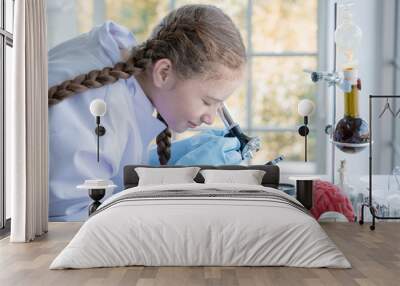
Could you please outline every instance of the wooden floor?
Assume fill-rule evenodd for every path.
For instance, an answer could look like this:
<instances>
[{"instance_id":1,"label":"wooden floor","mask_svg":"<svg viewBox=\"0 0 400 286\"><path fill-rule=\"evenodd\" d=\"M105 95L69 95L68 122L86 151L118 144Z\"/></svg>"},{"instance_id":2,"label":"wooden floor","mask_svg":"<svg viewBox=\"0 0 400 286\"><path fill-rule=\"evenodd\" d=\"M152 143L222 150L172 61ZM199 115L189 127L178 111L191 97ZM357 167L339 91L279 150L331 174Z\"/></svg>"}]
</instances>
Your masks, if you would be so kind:
<instances>
[{"instance_id":1,"label":"wooden floor","mask_svg":"<svg viewBox=\"0 0 400 286\"><path fill-rule=\"evenodd\" d=\"M173 286L186 285L244 285L248 286L275 285L379 285L387 286L394 285L400 285L400 223L378 223L376 231L370 231L368 225L360 226L356 224L342 223L324 223L323 227L352 264L353 268L348 270L334 269L312 269L281 267L131 267L76 270L48 270L49 264L79 229L81 223L50 223L48 234L34 242L26 244L10 244L8 237L0 241L0 286L35 285L69 286L82 285L138 285L142 286L159 285Z\"/></svg>"}]
</instances>

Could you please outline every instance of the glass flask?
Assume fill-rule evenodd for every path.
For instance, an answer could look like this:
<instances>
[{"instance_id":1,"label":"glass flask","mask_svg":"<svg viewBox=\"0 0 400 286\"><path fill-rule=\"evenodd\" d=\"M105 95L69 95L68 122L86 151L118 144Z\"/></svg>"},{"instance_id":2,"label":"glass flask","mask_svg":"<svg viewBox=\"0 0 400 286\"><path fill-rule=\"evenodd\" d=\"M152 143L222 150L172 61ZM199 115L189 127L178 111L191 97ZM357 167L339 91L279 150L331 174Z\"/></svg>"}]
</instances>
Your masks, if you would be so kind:
<instances>
[{"instance_id":1,"label":"glass flask","mask_svg":"<svg viewBox=\"0 0 400 286\"><path fill-rule=\"evenodd\" d=\"M366 121L359 117L358 105L359 99L359 92L361 89L361 80L357 77L355 68L347 68L344 72L345 79L349 80L351 86L350 90L344 92L344 116L337 124L333 136L333 143L342 151L348 153L356 153L361 151L367 147L369 142L369 129Z\"/></svg>"}]
</instances>

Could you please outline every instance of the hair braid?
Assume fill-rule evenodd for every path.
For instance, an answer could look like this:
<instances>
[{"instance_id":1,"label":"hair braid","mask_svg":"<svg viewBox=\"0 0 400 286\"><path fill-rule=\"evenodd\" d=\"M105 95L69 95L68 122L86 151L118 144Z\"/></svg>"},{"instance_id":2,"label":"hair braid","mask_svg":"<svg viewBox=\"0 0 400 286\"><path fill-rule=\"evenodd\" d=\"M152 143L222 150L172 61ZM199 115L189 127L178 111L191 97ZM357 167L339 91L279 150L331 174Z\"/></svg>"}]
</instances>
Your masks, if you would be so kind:
<instances>
[{"instance_id":1,"label":"hair braid","mask_svg":"<svg viewBox=\"0 0 400 286\"><path fill-rule=\"evenodd\" d=\"M162 131L156 138L157 148L157 152L159 159L160 165L166 165L168 162L170 158L171 154L171 147L170 149L171 144L171 140L172 134L169 128L168 127ZM165 123L164 119L163 119L159 113L158 112L157 117L157 118Z\"/></svg>"},{"instance_id":2,"label":"hair braid","mask_svg":"<svg viewBox=\"0 0 400 286\"><path fill-rule=\"evenodd\" d=\"M122 62L118 63L113 67L106 67L101 70L93 70L86 74L82 74L77 76L71 80L67 80L58 85L51 87L48 92L48 102L49 106L51 106L58 103L64 99L74 95L74 94L86 91L89 89L102 87L102 86L113 83L121 79L127 79L136 72L137 68L135 68L131 62Z\"/></svg>"},{"instance_id":3,"label":"hair braid","mask_svg":"<svg viewBox=\"0 0 400 286\"><path fill-rule=\"evenodd\" d=\"M151 40L133 48L129 59L125 62L120 62L114 65L114 67L106 67L101 70L93 70L85 74L78 75L74 79L65 81L58 85L51 87L48 91L48 105L50 107L75 94L86 91L90 89L102 87L108 84L114 83L120 79L128 79L130 76L139 74L142 71L152 62L152 57L154 53L151 48ZM170 158L171 153L170 148L172 135L171 131L168 127L156 137L157 147L157 152L159 155L159 160L161 165L166 165ZM157 118L166 124L165 120L158 113Z\"/></svg>"}]
</instances>

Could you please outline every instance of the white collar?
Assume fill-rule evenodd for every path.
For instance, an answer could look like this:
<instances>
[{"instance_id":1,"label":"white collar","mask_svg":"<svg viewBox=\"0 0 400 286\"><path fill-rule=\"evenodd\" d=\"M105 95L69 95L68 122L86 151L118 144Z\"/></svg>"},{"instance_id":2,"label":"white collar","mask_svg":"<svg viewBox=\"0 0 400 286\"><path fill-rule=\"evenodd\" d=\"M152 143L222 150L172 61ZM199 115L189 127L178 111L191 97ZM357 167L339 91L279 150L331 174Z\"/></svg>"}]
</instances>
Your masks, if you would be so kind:
<instances>
[{"instance_id":1,"label":"white collar","mask_svg":"<svg viewBox=\"0 0 400 286\"><path fill-rule=\"evenodd\" d=\"M134 108L136 111L136 115L138 122L142 124L141 126L138 126L142 137L142 142L147 146L150 142L154 138L167 127L164 123L155 117L153 115L155 109L148 97L145 94L138 81L132 76L128 79L132 81L132 87L134 91L133 101L134 103Z\"/></svg>"}]
</instances>

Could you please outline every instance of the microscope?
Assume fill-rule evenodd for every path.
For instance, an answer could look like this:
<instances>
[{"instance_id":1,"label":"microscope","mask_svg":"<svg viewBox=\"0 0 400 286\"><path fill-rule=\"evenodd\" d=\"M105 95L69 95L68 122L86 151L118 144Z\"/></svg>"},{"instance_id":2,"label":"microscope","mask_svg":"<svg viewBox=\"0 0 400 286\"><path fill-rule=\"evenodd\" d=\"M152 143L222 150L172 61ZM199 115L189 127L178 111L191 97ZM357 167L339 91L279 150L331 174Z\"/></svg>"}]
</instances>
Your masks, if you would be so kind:
<instances>
[{"instance_id":1,"label":"microscope","mask_svg":"<svg viewBox=\"0 0 400 286\"><path fill-rule=\"evenodd\" d=\"M234 122L225 104L222 104L222 107L218 109L218 113L224 124L228 132L224 137L237 137L240 143L240 148L242 159L249 159L253 158L255 152L259 151L261 145L261 141L259 137L250 137L245 134L241 129L238 123Z\"/></svg>"},{"instance_id":2,"label":"microscope","mask_svg":"<svg viewBox=\"0 0 400 286\"><path fill-rule=\"evenodd\" d=\"M253 158L255 152L259 151L261 147L261 141L259 137L255 136L256 137L251 137L245 134L240 127L238 123L233 120L226 106L223 103L222 108L218 109L218 113L226 128L228 132L225 137L237 137L240 143L240 148L242 159L249 159ZM275 165L279 162L283 160L284 157L281 155L276 158L272 160L267 162L266 165Z\"/></svg>"}]
</instances>

